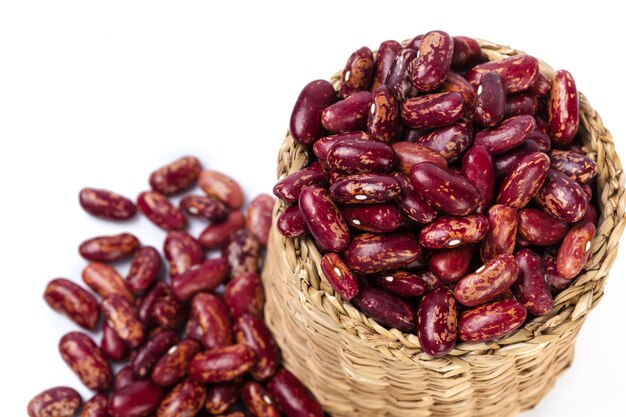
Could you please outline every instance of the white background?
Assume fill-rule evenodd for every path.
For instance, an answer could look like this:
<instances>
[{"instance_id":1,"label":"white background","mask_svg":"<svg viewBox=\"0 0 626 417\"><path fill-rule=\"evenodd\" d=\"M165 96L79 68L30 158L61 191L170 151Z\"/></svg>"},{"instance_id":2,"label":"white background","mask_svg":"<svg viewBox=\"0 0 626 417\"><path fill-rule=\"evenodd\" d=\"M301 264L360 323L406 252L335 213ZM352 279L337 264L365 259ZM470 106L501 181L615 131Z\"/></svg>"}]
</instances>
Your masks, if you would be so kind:
<instances>
[{"instance_id":1,"label":"white background","mask_svg":"<svg viewBox=\"0 0 626 417\"><path fill-rule=\"evenodd\" d=\"M160 247L164 233L143 219L115 225L92 219L78 208L77 191L84 186L106 187L132 197L146 188L149 171L181 155L196 154L206 166L234 174L250 195L272 191L277 151L287 126L292 105L301 88L312 79L325 78L342 67L351 52L364 44L375 49L381 41L393 38L400 40L434 29L507 43L574 73L578 85L615 135L618 151L624 156L624 23L613 2L519 2L339 2L243 2L23 1L0 2L0 177L2 194L0 208L0 338L0 379L3 416L24 416L26 404L34 394L52 385L68 384L89 395L58 356L57 339L76 326L51 311L41 298L47 280L61 275L78 281L85 262L77 255L77 246L85 237L131 229L147 243ZM626 262L623 255L616 261L601 304L589 317L578 339L576 362L542 403L526 416L624 416L624 303Z\"/></svg>"}]
</instances>

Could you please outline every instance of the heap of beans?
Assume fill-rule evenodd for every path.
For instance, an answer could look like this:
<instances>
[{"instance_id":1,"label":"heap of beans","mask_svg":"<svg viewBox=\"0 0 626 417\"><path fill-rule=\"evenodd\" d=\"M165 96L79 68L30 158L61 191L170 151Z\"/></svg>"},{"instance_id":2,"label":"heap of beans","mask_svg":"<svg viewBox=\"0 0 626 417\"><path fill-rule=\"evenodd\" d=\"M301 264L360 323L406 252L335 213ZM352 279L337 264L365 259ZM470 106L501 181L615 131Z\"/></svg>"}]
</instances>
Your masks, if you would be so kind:
<instances>
[{"instance_id":1,"label":"heap of beans","mask_svg":"<svg viewBox=\"0 0 626 417\"><path fill-rule=\"evenodd\" d=\"M97 392L82 408L81 417L192 417L198 415L277 417L281 415L297 417L323 417L323 412L318 402L294 375L280 367L280 353L271 333L263 320L264 290L258 274L271 223L273 196L261 195L251 201L245 215L241 209L245 198L235 180L219 172L202 169L197 158L185 157L154 171L150 177L151 190L139 194L136 205L127 198L107 190L86 188L80 192L80 203L87 212L97 217L119 221L130 219L139 211L168 234L162 244L170 282L162 272L162 256L156 248L142 245L137 237L129 233L95 237L82 243L78 251L89 263L82 272L82 280L100 299L70 280L59 278L49 282L43 297L49 305L88 331L96 331L103 315L103 330L99 345L88 333L75 331L64 335L58 344L61 356L87 388ZM83 402L78 392L69 387L55 387L38 394L28 404L29 417L74 417ZM186 233L187 215L203 218L209 224L197 239ZM176 207L169 198L193 187L196 181L204 193L184 195ZM129 273L123 278L111 263L130 261ZM115 374L111 363L127 362ZM217 256L207 256L206 251L218 251Z\"/></svg>"},{"instance_id":2,"label":"heap of beans","mask_svg":"<svg viewBox=\"0 0 626 417\"><path fill-rule=\"evenodd\" d=\"M595 231L596 214L592 202L594 189L589 185L598 171L595 162L583 153L577 133L579 120L577 88L570 73L560 69L551 79L540 71L537 58L524 54L487 63L476 40L461 36L452 37L441 31L432 31L411 40L406 47L395 41L384 41L375 54L365 46L351 54L340 77L338 92L328 81L316 80L305 86L297 99L290 121L291 137L309 151L309 166L282 178L274 188L275 195L289 204L276 223L282 235L293 238L311 235L322 255L321 270L336 293L385 327L417 333L422 349L431 356L443 356L452 350L458 340L472 344L502 338L522 326L529 317L543 315L553 308L553 295L568 287L585 265Z\"/></svg>"}]
</instances>

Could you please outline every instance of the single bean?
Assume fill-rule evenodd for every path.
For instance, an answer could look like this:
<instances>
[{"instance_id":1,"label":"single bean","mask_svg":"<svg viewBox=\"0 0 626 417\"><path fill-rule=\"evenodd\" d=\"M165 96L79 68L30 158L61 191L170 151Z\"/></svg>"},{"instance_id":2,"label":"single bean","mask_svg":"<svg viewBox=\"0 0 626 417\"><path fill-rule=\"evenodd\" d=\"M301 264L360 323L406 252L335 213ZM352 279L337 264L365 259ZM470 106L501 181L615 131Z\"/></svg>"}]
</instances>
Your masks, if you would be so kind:
<instances>
[{"instance_id":1,"label":"single bean","mask_svg":"<svg viewBox=\"0 0 626 417\"><path fill-rule=\"evenodd\" d=\"M578 130L579 120L579 98L575 82L571 74L565 70L559 70L554 73L548 104L549 125L551 136L554 142L559 145L566 145L572 142Z\"/></svg>"},{"instance_id":2,"label":"single bean","mask_svg":"<svg viewBox=\"0 0 626 417\"><path fill-rule=\"evenodd\" d=\"M184 378L187 374L189 364L194 356L200 352L201 347L195 340L185 339L173 347L164 355L159 359L152 369L151 376L152 381L161 386L166 387L174 384Z\"/></svg>"},{"instance_id":3,"label":"single bean","mask_svg":"<svg viewBox=\"0 0 626 417\"><path fill-rule=\"evenodd\" d=\"M125 258L135 252L139 246L139 241L134 235L127 233L107 236L100 236L89 239L81 243L79 250L81 256L89 261L104 262L110 262Z\"/></svg>"},{"instance_id":4,"label":"single bean","mask_svg":"<svg viewBox=\"0 0 626 417\"><path fill-rule=\"evenodd\" d=\"M526 308L528 312L536 316L544 315L553 308L554 302L549 288L545 278L545 265L541 256L529 249L522 249L516 253L516 260L519 266L519 274L517 280L512 288L516 299Z\"/></svg>"},{"instance_id":5,"label":"single bean","mask_svg":"<svg viewBox=\"0 0 626 417\"><path fill-rule=\"evenodd\" d=\"M171 277L175 277L190 270L193 267L201 264L205 258L204 252L200 244L197 240L187 233L182 231L173 231L168 233L163 245L163 251L169 266L169 272Z\"/></svg>"},{"instance_id":6,"label":"single bean","mask_svg":"<svg viewBox=\"0 0 626 417\"><path fill-rule=\"evenodd\" d=\"M104 321L103 326L103 331L100 348L105 357L113 361L120 361L127 357L128 353L128 348L124 342L117 334L107 321Z\"/></svg>"},{"instance_id":7,"label":"single bean","mask_svg":"<svg viewBox=\"0 0 626 417\"><path fill-rule=\"evenodd\" d=\"M331 170L347 174L372 173L385 173L392 169L395 162L395 153L393 149L383 143L371 140L357 139L347 139L337 143L331 148L326 161Z\"/></svg>"},{"instance_id":8,"label":"single bean","mask_svg":"<svg viewBox=\"0 0 626 417\"><path fill-rule=\"evenodd\" d=\"M477 87L482 75L486 72L496 72L502 79L508 94L516 93L527 90L536 82L539 72L539 68L537 59L528 55L518 55L480 64L467 71L465 76L468 81Z\"/></svg>"},{"instance_id":9,"label":"single bean","mask_svg":"<svg viewBox=\"0 0 626 417\"><path fill-rule=\"evenodd\" d=\"M224 290L223 298L231 317L235 320L243 314L253 314L262 317L265 300L263 285L257 273L253 272L249 272L235 276L229 281Z\"/></svg>"},{"instance_id":10,"label":"single bean","mask_svg":"<svg viewBox=\"0 0 626 417\"><path fill-rule=\"evenodd\" d=\"M344 98L358 91L368 90L371 84L374 67L374 57L372 51L367 47L361 47L350 56L341 74L339 90L340 96Z\"/></svg>"},{"instance_id":11,"label":"single bean","mask_svg":"<svg viewBox=\"0 0 626 417\"><path fill-rule=\"evenodd\" d=\"M474 114L475 120L484 126L491 127L496 126L503 118L505 113L507 98L505 88L499 75L495 72L485 72L481 76L477 90L477 95L474 104Z\"/></svg>"},{"instance_id":12,"label":"single bean","mask_svg":"<svg viewBox=\"0 0 626 417\"><path fill-rule=\"evenodd\" d=\"M340 256L335 253L327 253L321 258L320 267L330 286L344 299L348 301L358 294L359 288L356 278L352 272L341 258Z\"/></svg>"},{"instance_id":13,"label":"single bean","mask_svg":"<svg viewBox=\"0 0 626 417\"><path fill-rule=\"evenodd\" d=\"M489 208L487 216L489 221L489 230L481 245L480 255L483 262L487 262L498 255L505 254L513 254L516 244L519 219L519 215L517 209L501 204L496 204Z\"/></svg>"},{"instance_id":14,"label":"single bean","mask_svg":"<svg viewBox=\"0 0 626 417\"><path fill-rule=\"evenodd\" d=\"M82 272L82 278L85 283L101 297L105 297L113 294L117 294L132 302L134 301L134 296L129 290L121 277L118 273L112 266L102 263L94 262L87 265Z\"/></svg>"},{"instance_id":15,"label":"single bean","mask_svg":"<svg viewBox=\"0 0 626 417\"><path fill-rule=\"evenodd\" d=\"M326 165L326 160L331 148L337 143L349 139L360 139L369 140L371 139L367 133L362 131L352 131L354 132L349 132L331 135L320 138L313 145L313 151L322 166ZM302 187L309 185L324 185L320 183L315 183L313 184L302 185L298 190L298 194Z\"/></svg>"},{"instance_id":16,"label":"single bean","mask_svg":"<svg viewBox=\"0 0 626 417\"><path fill-rule=\"evenodd\" d=\"M145 216L153 223L157 226L165 230L179 230L184 229L187 223L185 218L181 211L165 198L163 194L155 191L141 192L137 198L137 206L140 212Z\"/></svg>"},{"instance_id":17,"label":"single bean","mask_svg":"<svg viewBox=\"0 0 626 417\"><path fill-rule=\"evenodd\" d=\"M138 347L144 339L144 327L139 318L136 307L120 295L112 294L105 297L102 302L102 308L103 314L106 319L115 332L129 347L134 348Z\"/></svg>"},{"instance_id":18,"label":"single bean","mask_svg":"<svg viewBox=\"0 0 626 417\"><path fill-rule=\"evenodd\" d=\"M538 97L542 97L550 93L552 83L550 79L543 72L539 72L536 82L529 88L529 93L534 95Z\"/></svg>"},{"instance_id":19,"label":"single bean","mask_svg":"<svg viewBox=\"0 0 626 417\"><path fill-rule=\"evenodd\" d=\"M196 415L202 408L205 402L206 394L206 389L204 385L194 380L188 379L175 386L165 397L161 402L156 413L156 417L191 417Z\"/></svg>"},{"instance_id":20,"label":"single bean","mask_svg":"<svg viewBox=\"0 0 626 417\"><path fill-rule=\"evenodd\" d=\"M471 110L473 109L473 104L476 98L476 90L467 80L457 73L453 71L449 71L446 78L444 82L440 88L440 91L445 92L455 92L459 93L463 96L466 109Z\"/></svg>"},{"instance_id":21,"label":"single bean","mask_svg":"<svg viewBox=\"0 0 626 417\"><path fill-rule=\"evenodd\" d=\"M381 43L376 53L374 63L374 74L371 89L372 91L376 90L379 86L384 84L390 69L396 57L402 49L402 45L398 42L394 40L388 40Z\"/></svg>"},{"instance_id":22,"label":"single bean","mask_svg":"<svg viewBox=\"0 0 626 417\"><path fill-rule=\"evenodd\" d=\"M460 93L454 92L436 93L408 99L401 105L401 119L406 126L413 128L432 128L444 126L451 124L460 119L465 109L463 96Z\"/></svg>"},{"instance_id":23,"label":"single bean","mask_svg":"<svg viewBox=\"0 0 626 417\"><path fill-rule=\"evenodd\" d=\"M82 208L87 212L97 217L115 220L127 220L135 216L137 210L135 204L129 199L123 196L108 190L92 188L83 188L79 194L79 201Z\"/></svg>"},{"instance_id":24,"label":"single bean","mask_svg":"<svg viewBox=\"0 0 626 417\"><path fill-rule=\"evenodd\" d=\"M596 231L595 224L588 222L575 224L565 236L557 254L557 270L559 275L563 278L572 280L581 272L585 265L589 256L592 243Z\"/></svg>"},{"instance_id":25,"label":"single bean","mask_svg":"<svg viewBox=\"0 0 626 417\"><path fill-rule=\"evenodd\" d=\"M506 100L506 107L504 117L508 118L520 115L533 115L537 112L538 106L538 101L537 96L531 93L519 93L508 96Z\"/></svg>"},{"instance_id":26,"label":"single bean","mask_svg":"<svg viewBox=\"0 0 626 417\"><path fill-rule=\"evenodd\" d=\"M255 351L257 359L256 363L250 371L250 375L258 381L264 381L274 375L279 365L279 350L271 332L263 320L259 316L250 314L244 314L235 321L233 328L236 342L242 344L246 344L251 347Z\"/></svg>"},{"instance_id":27,"label":"single bean","mask_svg":"<svg viewBox=\"0 0 626 417\"><path fill-rule=\"evenodd\" d=\"M102 391L107 390L111 386L113 379L113 374L110 366L99 347L96 344L88 335L80 332L71 332L64 335L59 342L59 350L63 359L88 389Z\"/></svg>"},{"instance_id":28,"label":"single bean","mask_svg":"<svg viewBox=\"0 0 626 417\"><path fill-rule=\"evenodd\" d=\"M361 91L353 94L342 100L327 107L322 113L322 125L329 131L335 133L340 133L358 130L365 130L367 123L367 118L372 98L372 93L368 91Z\"/></svg>"},{"instance_id":29,"label":"single bean","mask_svg":"<svg viewBox=\"0 0 626 417\"><path fill-rule=\"evenodd\" d=\"M568 223L559 220L539 209L529 208L520 211L518 232L522 237L533 245L544 246L549 246L557 244L563 239L569 229Z\"/></svg>"},{"instance_id":30,"label":"single bean","mask_svg":"<svg viewBox=\"0 0 626 417\"><path fill-rule=\"evenodd\" d=\"M325 132L321 122L321 117L323 110L332 104L337 101L337 95L331 83L325 80L315 80L306 85L300 93L297 99L291 114L290 123L290 132L295 141L306 146L311 144ZM243 195L241 195L241 202L243 202ZM237 208L241 206L240 203Z\"/></svg>"},{"instance_id":31,"label":"single bean","mask_svg":"<svg viewBox=\"0 0 626 417\"><path fill-rule=\"evenodd\" d=\"M305 219L301 211L297 205L293 205L286 208L279 216L276 221L277 230L284 236L293 239L305 236L308 232Z\"/></svg>"},{"instance_id":32,"label":"single bean","mask_svg":"<svg viewBox=\"0 0 626 417\"><path fill-rule=\"evenodd\" d=\"M200 174L198 181L200 188L210 197L212 197L222 202L228 207L233 210L237 210L243 205L244 199L243 192L239 184L232 178L218 171L210 170L203 170Z\"/></svg>"},{"instance_id":33,"label":"single bean","mask_svg":"<svg viewBox=\"0 0 626 417\"><path fill-rule=\"evenodd\" d=\"M395 328L404 332L414 332L416 327L415 317L416 319L415 310L407 301L400 297L378 288L362 288L360 292L352 299L352 303L362 312L384 326L390 328Z\"/></svg>"},{"instance_id":34,"label":"single bean","mask_svg":"<svg viewBox=\"0 0 626 417\"><path fill-rule=\"evenodd\" d=\"M493 159L493 164L495 172L495 179L500 182L513 168L521 158L531 153L542 151L536 141L528 139L519 145L507 152L497 155Z\"/></svg>"},{"instance_id":35,"label":"single bean","mask_svg":"<svg viewBox=\"0 0 626 417\"><path fill-rule=\"evenodd\" d=\"M468 128L462 124L457 123L444 127L436 129L419 138L416 143L424 146L438 153L448 161L458 158L471 144L471 139Z\"/></svg>"},{"instance_id":36,"label":"single bean","mask_svg":"<svg viewBox=\"0 0 626 417\"><path fill-rule=\"evenodd\" d=\"M417 312L417 334L422 350L432 357L441 357L446 355L454 348L457 337L457 305L454 295L450 289L446 287L441 287L423 296Z\"/></svg>"},{"instance_id":37,"label":"single bean","mask_svg":"<svg viewBox=\"0 0 626 417\"><path fill-rule=\"evenodd\" d=\"M550 155L551 163L551 168L561 172L565 174L574 180L582 184L587 183L597 175L597 164L589 157L572 151L556 149L551 151Z\"/></svg>"},{"instance_id":38,"label":"single bean","mask_svg":"<svg viewBox=\"0 0 626 417\"><path fill-rule=\"evenodd\" d=\"M504 299L504 300L482 305L473 309L464 311L460 316L458 332L460 341L470 343L479 343L501 338L513 332L523 325L527 315L527 312L523 305L512 299Z\"/></svg>"},{"instance_id":39,"label":"single bean","mask_svg":"<svg viewBox=\"0 0 626 417\"><path fill-rule=\"evenodd\" d=\"M344 250L348 245L350 238L350 233L347 225L341 213L332 200L327 191L320 187L313 186L303 188L299 198L299 206L305 219L308 228L314 238L318 248L325 252L339 252Z\"/></svg>"},{"instance_id":40,"label":"single bean","mask_svg":"<svg viewBox=\"0 0 626 417\"><path fill-rule=\"evenodd\" d=\"M414 63L411 76L413 87L420 92L426 92L435 90L443 83L450 68L452 60L454 43L452 37L442 31L432 31L425 34L420 44L418 55Z\"/></svg>"},{"instance_id":41,"label":"single bean","mask_svg":"<svg viewBox=\"0 0 626 417\"><path fill-rule=\"evenodd\" d=\"M474 254L476 251L476 245L463 245L453 248L434 251L431 256L428 264L430 269L435 275L446 283L453 283L457 281L467 274L470 268Z\"/></svg>"},{"instance_id":42,"label":"single bean","mask_svg":"<svg viewBox=\"0 0 626 417\"><path fill-rule=\"evenodd\" d=\"M249 413L254 417L280 417L280 413L277 406L263 386L255 382L246 382L243 387L242 394L242 398L245 406Z\"/></svg>"},{"instance_id":43,"label":"single bean","mask_svg":"<svg viewBox=\"0 0 626 417\"><path fill-rule=\"evenodd\" d=\"M483 61L482 51L480 46L475 39L464 36L454 36L453 39L454 44L452 62L451 64L453 68L462 68L475 65Z\"/></svg>"},{"instance_id":44,"label":"single bean","mask_svg":"<svg viewBox=\"0 0 626 417\"><path fill-rule=\"evenodd\" d=\"M171 288L176 298L183 301L188 300L197 293L204 291L212 291L221 285L228 276L230 269L227 259L223 257L209 259L197 266L193 267L184 273L171 278L172 283Z\"/></svg>"},{"instance_id":45,"label":"single bean","mask_svg":"<svg viewBox=\"0 0 626 417\"><path fill-rule=\"evenodd\" d=\"M29 417L73 417L78 411L82 403L82 399L79 393L74 389L67 387L58 386L43 391L32 398L28 404L27 409Z\"/></svg>"},{"instance_id":46,"label":"single bean","mask_svg":"<svg viewBox=\"0 0 626 417\"><path fill-rule=\"evenodd\" d=\"M197 195L189 195L181 199L179 205L179 209L191 215L200 217L209 221L210 222L219 222L224 220L228 215L229 210L224 203L212 197Z\"/></svg>"},{"instance_id":47,"label":"single bean","mask_svg":"<svg viewBox=\"0 0 626 417\"><path fill-rule=\"evenodd\" d=\"M191 303L192 312L197 319L199 327L202 329L202 336L201 341L205 349L211 349L220 348L232 344L233 340L233 335L231 329L231 322L227 308L223 301L215 295L208 293L199 293L194 296Z\"/></svg>"},{"instance_id":48,"label":"single bean","mask_svg":"<svg viewBox=\"0 0 626 417\"><path fill-rule=\"evenodd\" d=\"M71 281L62 278L58 278L50 281L46 287L44 294L44 298L50 307L56 311L65 315L71 320L82 327L90 330L95 329L99 318L99 304L95 297L81 287Z\"/></svg>"},{"instance_id":49,"label":"single bean","mask_svg":"<svg viewBox=\"0 0 626 417\"><path fill-rule=\"evenodd\" d=\"M567 222L577 222L583 217L586 211L587 203L584 192L580 185L565 174L555 170L550 169L543 185L537 194L536 200L543 210L557 219Z\"/></svg>"},{"instance_id":50,"label":"single bean","mask_svg":"<svg viewBox=\"0 0 626 417\"><path fill-rule=\"evenodd\" d=\"M152 190L165 194L172 194L183 190L190 187L197 180L202 168L199 160L195 157L187 156L178 159L152 172L150 176L149 181Z\"/></svg>"},{"instance_id":51,"label":"single bean","mask_svg":"<svg viewBox=\"0 0 626 417\"><path fill-rule=\"evenodd\" d=\"M270 381L267 386L268 391L282 413L291 417L322 417L324 414L323 409L314 396L302 383L297 377L285 369L280 369Z\"/></svg>"},{"instance_id":52,"label":"single bean","mask_svg":"<svg viewBox=\"0 0 626 417\"><path fill-rule=\"evenodd\" d=\"M404 297L417 297L423 294L427 291L427 284L419 275L403 270L395 270L397 271L386 272L376 275L371 278L372 282L378 287L390 293Z\"/></svg>"},{"instance_id":53,"label":"single bean","mask_svg":"<svg viewBox=\"0 0 626 417\"><path fill-rule=\"evenodd\" d=\"M396 56L390 68L384 83L389 87L396 98L399 102L403 102L413 95L413 87L411 77L414 64L417 57L417 51L409 48L404 48Z\"/></svg>"},{"instance_id":54,"label":"single bean","mask_svg":"<svg viewBox=\"0 0 626 417\"><path fill-rule=\"evenodd\" d=\"M495 173L492 156L484 145L474 145L466 152L462 160L461 169L462 176L469 180L479 192L479 204L476 210L480 213L484 213L493 202L495 182Z\"/></svg>"},{"instance_id":55,"label":"single bean","mask_svg":"<svg viewBox=\"0 0 626 417\"><path fill-rule=\"evenodd\" d=\"M475 272L465 276L456 285L454 291L455 298L462 304L469 307L474 307L493 300L510 288L518 277L519 269L515 257L508 254L503 254L495 257Z\"/></svg>"},{"instance_id":56,"label":"single bean","mask_svg":"<svg viewBox=\"0 0 626 417\"><path fill-rule=\"evenodd\" d=\"M452 248L461 245L471 243L477 243L485 237L489 228L489 223L486 217L480 214L475 214L462 217L448 216L442 216L430 224L425 227L420 231L419 238L421 245L429 249L435 249Z\"/></svg>"},{"instance_id":57,"label":"single bean","mask_svg":"<svg viewBox=\"0 0 626 417\"><path fill-rule=\"evenodd\" d=\"M272 222L272 213L274 206L274 198L266 194L260 194L249 203L246 215L245 226L263 247L267 246L268 238Z\"/></svg>"},{"instance_id":58,"label":"single bean","mask_svg":"<svg viewBox=\"0 0 626 417\"><path fill-rule=\"evenodd\" d=\"M422 250L417 239L412 233L405 232L380 235L368 233L364 233L353 238L346 250L344 256L346 263L351 270L357 273L372 273L401 268L412 262L418 258Z\"/></svg>"},{"instance_id":59,"label":"single bean","mask_svg":"<svg viewBox=\"0 0 626 417\"><path fill-rule=\"evenodd\" d=\"M159 253L154 247L146 246L139 249L132 258L128 274L127 275L125 281L127 288L136 294L141 293L151 286L156 279L161 269L162 261Z\"/></svg>"},{"instance_id":60,"label":"single bean","mask_svg":"<svg viewBox=\"0 0 626 417\"><path fill-rule=\"evenodd\" d=\"M437 210L421 197L419 193L415 191L409 179L403 173L394 172L392 175L399 185L401 190L400 194L396 200L396 204L400 209L409 219L419 223L429 223L435 220L438 214Z\"/></svg>"},{"instance_id":61,"label":"single bean","mask_svg":"<svg viewBox=\"0 0 626 417\"><path fill-rule=\"evenodd\" d=\"M109 398L108 410L112 417L147 417L157 409L163 397L163 391L160 387L149 380L141 380L119 390L114 391Z\"/></svg>"},{"instance_id":62,"label":"single bean","mask_svg":"<svg viewBox=\"0 0 626 417\"><path fill-rule=\"evenodd\" d=\"M325 185L328 180L328 175L318 162L315 162L308 167L307 167L293 173L283 178L273 187L273 194L280 198L286 202L292 204L297 202L301 191L304 186L317 185L321 186ZM316 145L321 141L316 141L315 144ZM320 159L326 160L326 156L323 158Z\"/></svg>"},{"instance_id":63,"label":"single bean","mask_svg":"<svg viewBox=\"0 0 626 417\"><path fill-rule=\"evenodd\" d=\"M398 122L399 106L397 101L390 88L386 85L381 85L373 92L372 101L368 117L367 128L368 132L372 139L383 142L388 142L392 140L396 134L398 129Z\"/></svg>"},{"instance_id":64,"label":"single bean","mask_svg":"<svg viewBox=\"0 0 626 417\"><path fill-rule=\"evenodd\" d=\"M348 225L357 230L375 233L387 233L395 231L401 226L402 216L399 210L393 204L388 204L366 205L352 205L346 206L341 209L343 215Z\"/></svg>"},{"instance_id":65,"label":"single bean","mask_svg":"<svg viewBox=\"0 0 626 417\"><path fill-rule=\"evenodd\" d=\"M214 249L219 248L224 245L232 234L243 227L245 219L243 213L239 210L233 210L228 216L226 220L220 223L212 224L205 228L201 233L198 240L203 247L207 249Z\"/></svg>"},{"instance_id":66,"label":"single bean","mask_svg":"<svg viewBox=\"0 0 626 417\"><path fill-rule=\"evenodd\" d=\"M479 131L475 136L474 145L485 145L491 154L499 154L511 150L520 144L528 137L535 127L535 120L532 116L526 115L520 115L505 120L496 127Z\"/></svg>"},{"instance_id":67,"label":"single bean","mask_svg":"<svg viewBox=\"0 0 626 417\"><path fill-rule=\"evenodd\" d=\"M535 152L522 157L516 164L502 182L497 199L498 204L504 204L517 209L521 209L527 205L542 187L550 169L550 161L548 156L541 152Z\"/></svg>"},{"instance_id":68,"label":"single bean","mask_svg":"<svg viewBox=\"0 0 626 417\"><path fill-rule=\"evenodd\" d=\"M246 229L241 229L233 234L222 250L222 256L227 260L232 275L237 275L248 272L255 272L259 269L261 254L261 247L259 242L251 232Z\"/></svg>"},{"instance_id":69,"label":"single bean","mask_svg":"<svg viewBox=\"0 0 626 417\"><path fill-rule=\"evenodd\" d=\"M191 378L204 383L215 383L233 381L246 373L252 369L256 362L256 355L254 351L250 346L243 344L236 344L217 348L197 354L192 360L189 366L189 374Z\"/></svg>"}]
</instances>

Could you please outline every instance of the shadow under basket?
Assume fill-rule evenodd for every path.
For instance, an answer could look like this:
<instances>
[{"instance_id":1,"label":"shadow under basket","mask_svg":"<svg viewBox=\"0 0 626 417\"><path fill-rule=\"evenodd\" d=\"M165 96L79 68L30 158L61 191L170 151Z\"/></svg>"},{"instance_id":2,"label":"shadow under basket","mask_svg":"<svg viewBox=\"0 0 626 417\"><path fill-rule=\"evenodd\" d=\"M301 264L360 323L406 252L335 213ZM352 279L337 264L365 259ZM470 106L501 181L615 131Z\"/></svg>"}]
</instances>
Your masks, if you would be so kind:
<instances>
[{"instance_id":1,"label":"shadow under basket","mask_svg":"<svg viewBox=\"0 0 626 417\"><path fill-rule=\"evenodd\" d=\"M580 134L586 151L598 165L597 188L599 220L589 259L583 271L570 286L555 298L555 306L550 312L529 322L511 336L496 342L477 344L458 344L450 354L442 358L432 358L421 351L417 335L386 329L337 296L321 273L320 266L321 256L311 238L287 239L272 228L263 276L267 297L266 312L267 320L283 353L285 365L310 388L326 410L334 417L408 416L511 416L535 406L552 387L561 373L569 367L573 360L575 339L587 315L601 299L608 272L616 257L619 238L624 228L624 174L610 134L584 96L580 94ZM289 133L279 151L278 177L298 171L308 163L307 149L294 142ZM484 54L491 60L522 53L508 47L480 41ZM274 220L287 206L280 200L274 208ZM553 70L542 62L541 70L551 77ZM331 80L337 88L339 77L337 73Z\"/></svg>"}]
</instances>

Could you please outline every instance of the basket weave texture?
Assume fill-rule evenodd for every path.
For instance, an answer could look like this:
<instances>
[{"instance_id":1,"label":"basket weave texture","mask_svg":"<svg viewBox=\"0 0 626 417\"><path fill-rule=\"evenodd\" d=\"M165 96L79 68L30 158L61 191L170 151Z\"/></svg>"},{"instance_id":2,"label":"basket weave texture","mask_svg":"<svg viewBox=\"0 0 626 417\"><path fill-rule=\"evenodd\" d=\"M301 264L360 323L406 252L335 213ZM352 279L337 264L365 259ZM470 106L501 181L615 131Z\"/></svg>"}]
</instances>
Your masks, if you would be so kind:
<instances>
[{"instance_id":1,"label":"basket weave texture","mask_svg":"<svg viewBox=\"0 0 626 417\"><path fill-rule=\"evenodd\" d=\"M335 417L397 416L402 417L439 416L511 416L536 405L552 387L560 374L569 367L573 359L575 339L587 315L601 299L609 270L617 255L618 242L625 225L624 174L610 134L584 96L580 93L580 131L586 151L598 165L597 187L599 222L587 265L571 286L557 296L552 311L531 321L512 335L496 343L460 344L446 357L435 359L422 352L416 335L386 329L334 294L320 270L321 255L310 238L286 239L272 228L263 276L267 296L266 317L283 353L286 366L310 388L328 412ZM279 151L278 178L296 171L308 163L307 150L287 135ZM484 54L491 60L522 53L506 46L480 41ZM274 209L274 220L286 206L280 200ZM553 70L541 62L541 70L551 78ZM330 80L337 87L340 74L335 74Z\"/></svg>"}]
</instances>

